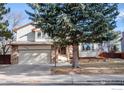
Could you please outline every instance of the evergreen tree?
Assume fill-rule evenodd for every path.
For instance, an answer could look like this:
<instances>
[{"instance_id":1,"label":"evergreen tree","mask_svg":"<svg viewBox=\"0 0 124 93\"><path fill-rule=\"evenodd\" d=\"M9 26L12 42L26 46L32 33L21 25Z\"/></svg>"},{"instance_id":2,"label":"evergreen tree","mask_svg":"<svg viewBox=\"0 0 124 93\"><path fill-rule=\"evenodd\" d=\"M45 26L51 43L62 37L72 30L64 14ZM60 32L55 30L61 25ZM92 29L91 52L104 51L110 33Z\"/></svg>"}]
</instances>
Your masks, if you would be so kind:
<instances>
[{"instance_id":1,"label":"evergreen tree","mask_svg":"<svg viewBox=\"0 0 124 93\"><path fill-rule=\"evenodd\" d=\"M7 9L5 6L5 4L0 4L0 37L5 37L6 39L11 38L12 34L8 29L8 25L9 25L7 20L4 20L4 14L5 16L8 12L9 14L10 9Z\"/></svg>"},{"instance_id":2,"label":"evergreen tree","mask_svg":"<svg viewBox=\"0 0 124 93\"><path fill-rule=\"evenodd\" d=\"M6 54L9 48L7 47L7 43L6 43L8 39L11 39L12 38L12 34L11 31L8 30L8 26L9 25L7 20L4 20L4 18L6 14L9 13L10 10L9 8L7 9L6 6L5 6L6 4L3 4L2 3L0 4L0 50L2 50L0 51L1 52L1 54L4 54L4 55ZM2 52L1 51L2 51Z\"/></svg>"},{"instance_id":3,"label":"evergreen tree","mask_svg":"<svg viewBox=\"0 0 124 93\"><path fill-rule=\"evenodd\" d=\"M36 27L41 29L51 37L56 42L62 45L72 45L73 47L73 67L79 67L78 60L78 47L79 43L89 43L98 42L102 43L103 41L107 41L112 39L113 33L111 32L116 26L116 21L115 21L117 14L118 16L118 11L117 4L110 4L106 3L102 4L93 3L88 4L76 3L71 4L68 3L64 4L29 4L29 5L34 11L33 13L28 11L25 12L28 14L29 14L31 20L34 21L34 24Z\"/></svg>"}]
</instances>

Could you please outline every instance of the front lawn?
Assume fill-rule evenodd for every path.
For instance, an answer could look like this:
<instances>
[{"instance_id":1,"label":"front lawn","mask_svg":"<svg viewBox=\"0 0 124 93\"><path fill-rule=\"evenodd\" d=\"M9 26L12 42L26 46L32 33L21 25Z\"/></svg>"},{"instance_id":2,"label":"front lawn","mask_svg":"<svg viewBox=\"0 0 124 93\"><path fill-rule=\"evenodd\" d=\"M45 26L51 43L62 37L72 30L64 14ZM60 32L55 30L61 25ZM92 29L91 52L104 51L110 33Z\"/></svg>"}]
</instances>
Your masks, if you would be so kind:
<instances>
[{"instance_id":1,"label":"front lawn","mask_svg":"<svg viewBox=\"0 0 124 93\"><path fill-rule=\"evenodd\" d=\"M82 63L80 64L80 68L73 68L70 66L63 66L53 67L51 70L53 75L54 74L124 74L124 63L114 63L112 62L108 63L106 62L107 63L103 62L99 63L101 62L97 63L99 62L93 63L95 62L91 63L92 62L88 63Z\"/></svg>"}]
</instances>

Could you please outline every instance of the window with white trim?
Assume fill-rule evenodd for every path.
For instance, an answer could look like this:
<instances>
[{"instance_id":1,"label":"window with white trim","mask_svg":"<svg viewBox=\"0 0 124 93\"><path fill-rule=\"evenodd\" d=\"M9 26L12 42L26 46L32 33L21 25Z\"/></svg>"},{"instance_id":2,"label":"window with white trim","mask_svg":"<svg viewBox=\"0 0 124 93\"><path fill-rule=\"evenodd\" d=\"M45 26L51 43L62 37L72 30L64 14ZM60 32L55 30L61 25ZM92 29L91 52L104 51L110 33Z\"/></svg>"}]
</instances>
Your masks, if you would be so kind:
<instances>
[{"instance_id":1,"label":"window with white trim","mask_svg":"<svg viewBox=\"0 0 124 93\"><path fill-rule=\"evenodd\" d=\"M94 50L94 44L89 43L86 43L82 44L82 51Z\"/></svg>"},{"instance_id":2,"label":"window with white trim","mask_svg":"<svg viewBox=\"0 0 124 93\"><path fill-rule=\"evenodd\" d=\"M40 32L37 33L37 38L40 39L42 38L42 33Z\"/></svg>"}]
</instances>

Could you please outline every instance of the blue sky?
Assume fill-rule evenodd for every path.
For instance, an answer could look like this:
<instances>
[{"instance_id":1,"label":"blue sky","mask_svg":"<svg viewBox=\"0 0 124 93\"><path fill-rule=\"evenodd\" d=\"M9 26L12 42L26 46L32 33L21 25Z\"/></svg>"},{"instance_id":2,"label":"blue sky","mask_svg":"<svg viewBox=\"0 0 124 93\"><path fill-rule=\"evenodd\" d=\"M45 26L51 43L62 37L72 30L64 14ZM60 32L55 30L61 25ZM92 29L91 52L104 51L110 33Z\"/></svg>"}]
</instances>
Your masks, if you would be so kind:
<instances>
[{"instance_id":1,"label":"blue sky","mask_svg":"<svg viewBox=\"0 0 124 93\"><path fill-rule=\"evenodd\" d=\"M21 24L25 24L30 22L30 19L29 21L28 16L25 12L25 10L32 11L30 7L28 7L28 5L23 3L19 3L13 4L15 3L11 4L13 3L9 4L7 4L7 7L11 8L11 12L15 12L23 14L25 18L26 19L22 21ZM117 26L115 30L118 31L124 31L124 3L122 3L118 5L118 9L120 13L117 18L116 21L117 19Z\"/></svg>"},{"instance_id":2,"label":"blue sky","mask_svg":"<svg viewBox=\"0 0 124 93\"><path fill-rule=\"evenodd\" d=\"M14 3L16 4L12 3L10 4L6 4L8 5L6 6L10 8L10 13L17 13L23 15L23 17L26 19L22 20L21 24L25 24L30 22L32 20L29 20L29 16L25 13L25 10L32 11L32 10L27 4L21 3Z\"/></svg>"}]
</instances>

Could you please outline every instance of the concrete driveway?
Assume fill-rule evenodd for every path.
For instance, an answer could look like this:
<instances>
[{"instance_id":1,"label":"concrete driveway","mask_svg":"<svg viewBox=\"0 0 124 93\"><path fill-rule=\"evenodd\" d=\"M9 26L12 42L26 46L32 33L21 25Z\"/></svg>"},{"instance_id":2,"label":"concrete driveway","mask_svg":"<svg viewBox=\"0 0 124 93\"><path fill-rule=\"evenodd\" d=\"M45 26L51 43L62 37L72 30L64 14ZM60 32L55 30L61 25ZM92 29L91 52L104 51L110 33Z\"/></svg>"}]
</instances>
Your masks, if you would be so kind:
<instances>
[{"instance_id":1,"label":"concrete driveway","mask_svg":"<svg viewBox=\"0 0 124 93\"><path fill-rule=\"evenodd\" d=\"M89 85L87 84L94 85L105 85L103 84L112 85L124 85L124 75L79 75L71 73L70 75L52 75L50 69L53 66L48 64L36 65L20 65L16 64L18 65L12 65L0 66L0 85Z\"/></svg>"},{"instance_id":2,"label":"concrete driveway","mask_svg":"<svg viewBox=\"0 0 124 93\"><path fill-rule=\"evenodd\" d=\"M20 75L31 76L35 76L46 75L50 74L51 65L47 64L37 65L30 65L26 64L24 65L18 64L14 64L16 65L8 65L5 67L6 66L2 67L1 65L2 68L0 70L0 74L12 76L16 76L14 75L18 76L16 75L22 76Z\"/></svg>"},{"instance_id":3,"label":"concrete driveway","mask_svg":"<svg viewBox=\"0 0 124 93\"><path fill-rule=\"evenodd\" d=\"M23 65L19 64L14 64L16 65L0 65L0 85L43 85L41 84L45 85L48 84L46 85L61 84L68 84L72 83L72 79L70 75L52 75L50 69L54 66L50 64L34 65L26 65L28 64Z\"/></svg>"}]
</instances>

